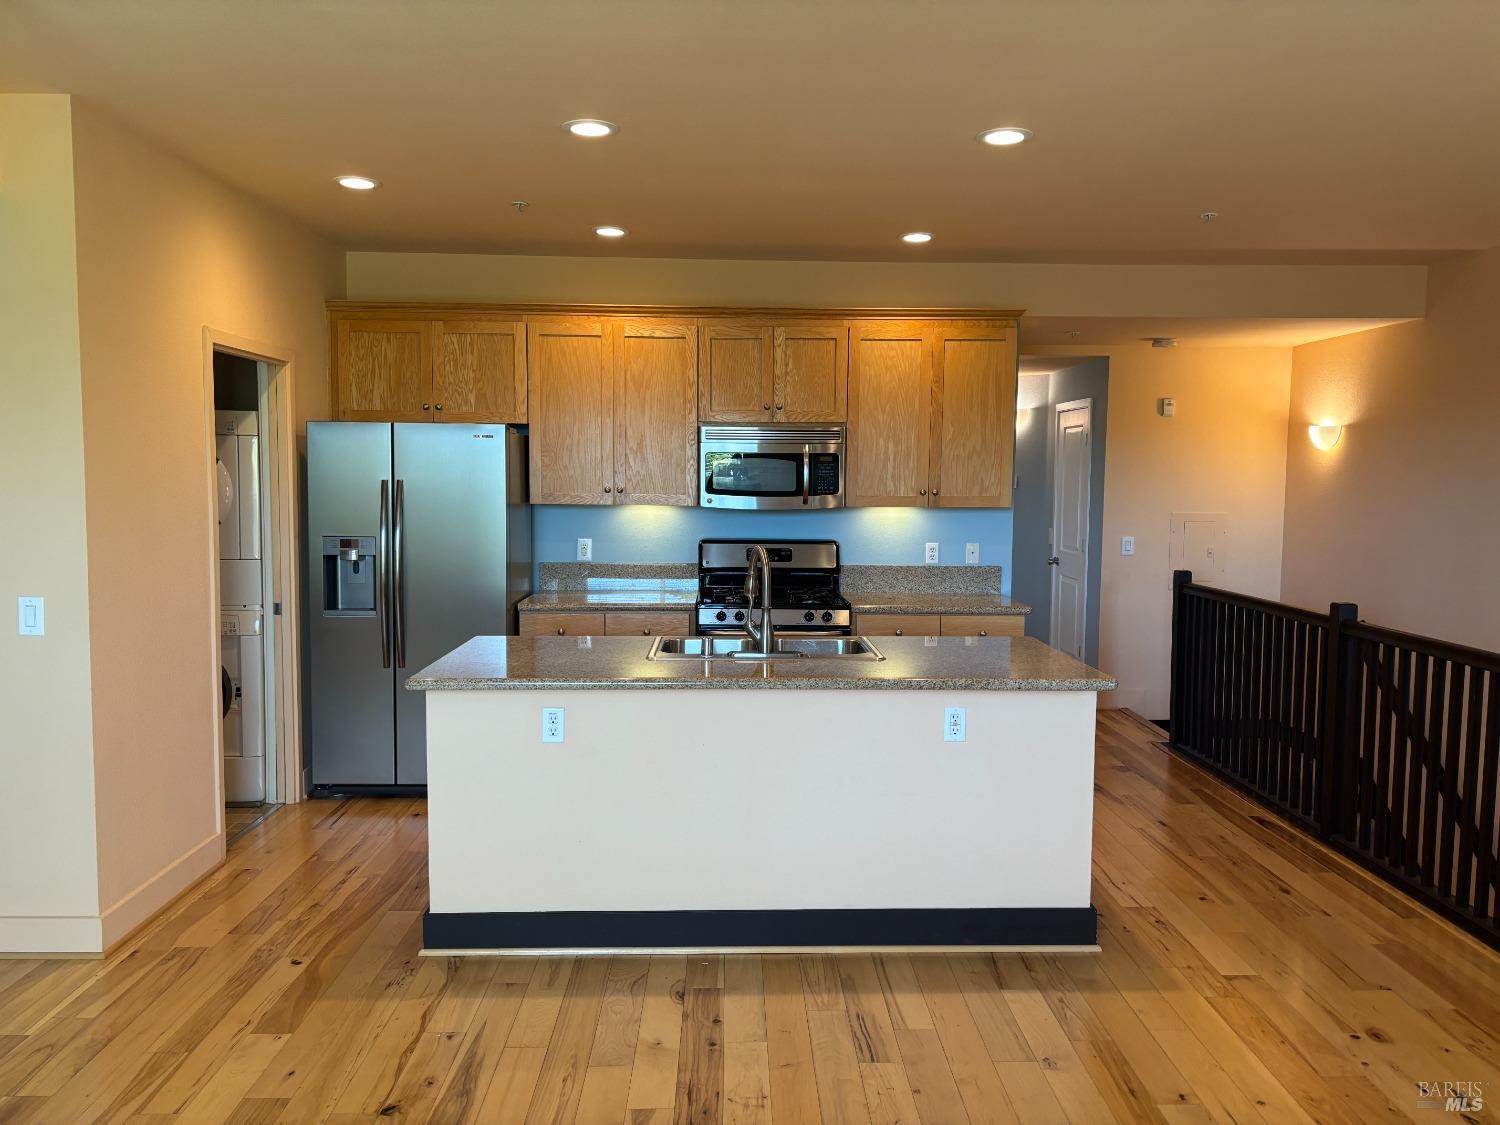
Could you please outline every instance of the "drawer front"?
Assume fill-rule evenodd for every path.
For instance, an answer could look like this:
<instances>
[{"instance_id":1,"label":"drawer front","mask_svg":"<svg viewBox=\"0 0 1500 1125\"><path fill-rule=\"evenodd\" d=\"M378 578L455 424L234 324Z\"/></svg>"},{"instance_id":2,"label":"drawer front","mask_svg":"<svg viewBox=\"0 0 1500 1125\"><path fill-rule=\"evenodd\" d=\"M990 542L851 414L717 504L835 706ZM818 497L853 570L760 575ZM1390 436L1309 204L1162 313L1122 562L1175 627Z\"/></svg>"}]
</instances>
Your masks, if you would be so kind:
<instances>
[{"instance_id":1,"label":"drawer front","mask_svg":"<svg viewBox=\"0 0 1500 1125\"><path fill-rule=\"evenodd\" d=\"M609 612L604 615L605 635L666 636L691 636L691 615L685 612L651 612L629 611L625 612Z\"/></svg>"},{"instance_id":2,"label":"drawer front","mask_svg":"<svg viewBox=\"0 0 1500 1125\"><path fill-rule=\"evenodd\" d=\"M602 613L575 613L522 612L519 616L521 636L600 636L606 633L606 616Z\"/></svg>"},{"instance_id":3,"label":"drawer front","mask_svg":"<svg viewBox=\"0 0 1500 1125\"><path fill-rule=\"evenodd\" d=\"M868 636L940 636L942 619L935 615L907 615L859 614L856 625L856 633Z\"/></svg>"},{"instance_id":4,"label":"drawer front","mask_svg":"<svg viewBox=\"0 0 1500 1125\"><path fill-rule=\"evenodd\" d=\"M941 620L941 633L946 636L970 636L1019 637L1024 635L1025 618L1020 615L944 615Z\"/></svg>"}]
</instances>

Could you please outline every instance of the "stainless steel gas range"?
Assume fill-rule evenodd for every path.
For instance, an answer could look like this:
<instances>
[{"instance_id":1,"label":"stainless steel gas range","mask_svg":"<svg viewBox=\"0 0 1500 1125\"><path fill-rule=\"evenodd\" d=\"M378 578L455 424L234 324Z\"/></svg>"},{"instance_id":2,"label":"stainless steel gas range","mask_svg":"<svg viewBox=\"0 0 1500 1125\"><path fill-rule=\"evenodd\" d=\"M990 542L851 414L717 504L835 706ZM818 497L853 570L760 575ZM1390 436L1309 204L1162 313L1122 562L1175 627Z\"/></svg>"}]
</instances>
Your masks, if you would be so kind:
<instances>
[{"instance_id":1,"label":"stainless steel gas range","mask_svg":"<svg viewBox=\"0 0 1500 1125\"><path fill-rule=\"evenodd\" d=\"M696 616L697 634L744 634L750 610L745 591L749 551L758 544L764 545L772 562L771 617L774 630L778 635L852 635L852 608L840 592L839 547L837 541L817 540L768 541L751 539L701 540L699 550L699 591Z\"/></svg>"}]
</instances>

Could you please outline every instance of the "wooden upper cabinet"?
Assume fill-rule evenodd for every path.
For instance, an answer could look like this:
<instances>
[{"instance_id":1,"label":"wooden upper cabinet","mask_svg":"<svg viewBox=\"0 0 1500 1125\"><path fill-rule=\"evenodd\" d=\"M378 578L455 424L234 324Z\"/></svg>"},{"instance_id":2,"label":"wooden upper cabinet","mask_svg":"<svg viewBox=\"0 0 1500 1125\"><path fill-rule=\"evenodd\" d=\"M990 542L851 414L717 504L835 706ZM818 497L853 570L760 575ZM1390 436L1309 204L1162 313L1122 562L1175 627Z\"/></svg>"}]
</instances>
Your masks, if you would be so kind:
<instances>
[{"instance_id":1,"label":"wooden upper cabinet","mask_svg":"<svg viewBox=\"0 0 1500 1125\"><path fill-rule=\"evenodd\" d=\"M611 504L614 497L614 368L611 338L607 322L599 317L566 316L528 320L530 492L534 504Z\"/></svg>"},{"instance_id":2,"label":"wooden upper cabinet","mask_svg":"<svg viewBox=\"0 0 1500 1125\"><path fill-rule=\"evenodd\" d=\"M926 506L928 502L932 371L932 330L929 322L917 321L857 321L850 324L846 493L846 503L853 506Z\"/></svg>"},{"instance_id":3,"label":"wooden upper cabinet","mask_svg":"<svg viewBox=\"0 0 1500 1125\"><path fill-rule=\"evenodd\" d=\"M1017 387L1017 362L1014 330L1007 322L937 322L933 324L933 399L930 492L933 505L944 507L1009 507L1012 495Z\"/></svg>"},{"instance_id":4,"label":"wooden upper cabinet","mask_svg":"<svg viewBox=\"0 0 1500 1125\"><path fill-rule=\"evenodd\" d=\"M698 418L703 421L754 423L772 420L774 414L773 391L772 329L763 325L704 321L699 325L701 354L700 362Z\"/></svg>"},{"instance_id":5,"label":"wooden upper cabinet","mask_svg":"<svg viewBox=\"0 0 1500 1125\"><path fill-rule=\"evenodd\" d=\"M698 331L694 322L659 319L624 319L611 324L616 368L614 404L614 503L692 505L697 503L697 445Z\"/></svg>"},{"instance_id":6,"label":"wooden upper cabinet","mask_svg":"<svg viewBox=\"0 0 1500 1125\"><path fill-rule=\"evenodd\" d=\"M847 415L848 353L849 330L844 324L799 324L775 327L772 331L774 364L773 403L775 421L785 422L830 423L845 422Z\"/></svg>"},{"instance_id":7,"label":"wooden upper cabinet","mask_svg":"<svg viewBox=\"0 0 1500 1125\"><path fill-rule=\"evenodd\" d=\"M524 324L519 317L509 320L440 321L433 325L433 401L435 421L470 423L525 423L527 417L526 341Z\"/></svg>"},{"instance_id":8,"label":"wooden upper cabinet","mask_svg":"<svg viewBox=\"0 0 1500 1125\"><path fill-rule=\"evenodd\" d=\"M431 418L432 321L419 320L348 320L337 321L335 337L335 378L340 419L354 421L425 421Z\"/></svg>"}]
</instances>

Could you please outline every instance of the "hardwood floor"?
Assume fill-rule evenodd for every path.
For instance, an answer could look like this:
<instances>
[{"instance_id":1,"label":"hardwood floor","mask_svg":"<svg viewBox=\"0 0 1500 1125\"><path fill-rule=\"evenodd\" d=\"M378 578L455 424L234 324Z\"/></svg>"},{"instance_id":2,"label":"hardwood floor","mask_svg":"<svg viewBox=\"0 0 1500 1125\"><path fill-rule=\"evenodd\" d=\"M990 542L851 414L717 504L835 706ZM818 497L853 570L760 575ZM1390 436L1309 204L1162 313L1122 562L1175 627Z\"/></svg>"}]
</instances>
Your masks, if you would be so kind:
<instances>
[{"instance_id":1,"label":"hardwood floor","mask_svg":"<svg viewBox=\"0 0 1500 1125\"><path fill-rule=\"evenodd\" d=\"M1476 1081L1500 1096L1500 957L1269 818L1212 779L1153 746L1153 729L1118 712L1100 717L1095 857L1102 954L1035 956L939 955L478 959L417 958L424 890L424 808L418 801L311 802L282 809L235 843L226 865L105 961L0 960L0 1122L573 1122L618 1125L1031 1122L1345 1122L1450 1120L1418 1107L1417 1081Z\"/></svg>"},{"instance_id":2,"label":"hardwood floor","mask_svg":"<svg viewBox=\"0 0 1500 1125\"><path fill-rule=\"evenodd\" d=\"M226 806L225 817L226 842L231 844L243 834L281 806L265 802L251 806Z\"/></svg>"}]
</instances>

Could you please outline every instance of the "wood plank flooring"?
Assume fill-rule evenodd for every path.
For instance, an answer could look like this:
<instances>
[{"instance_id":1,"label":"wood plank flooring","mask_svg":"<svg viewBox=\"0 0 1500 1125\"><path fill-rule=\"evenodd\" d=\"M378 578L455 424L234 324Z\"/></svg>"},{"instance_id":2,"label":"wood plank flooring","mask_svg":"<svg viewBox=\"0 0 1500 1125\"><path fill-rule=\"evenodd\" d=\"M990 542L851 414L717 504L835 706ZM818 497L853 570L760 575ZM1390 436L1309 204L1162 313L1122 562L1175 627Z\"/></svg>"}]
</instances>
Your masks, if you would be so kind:
<instances>
[{"instance_id":1,"label":"wood plank flooring","mask_svg":"<svg viewBox=\"0 0 1500 1125\"><path fill-rule=\"evenodd\" d=\"M1480 1081L1500 1097L1500 957L1394 894L1155 745L1152 727L1109 711L1099 721L1094 901L1102 917L1100 955L669 956L645 958L419 959L424 890L424 807L417 801L312 802L281 809L234 843L227 864L106 960L0 960L0 1122L424 1122L793 1125L852 1122L861 1125L1146 1121L1172 1124L1451 1120L1419 1107L1416 1081Z\"/></svg>"}]
</instances>

